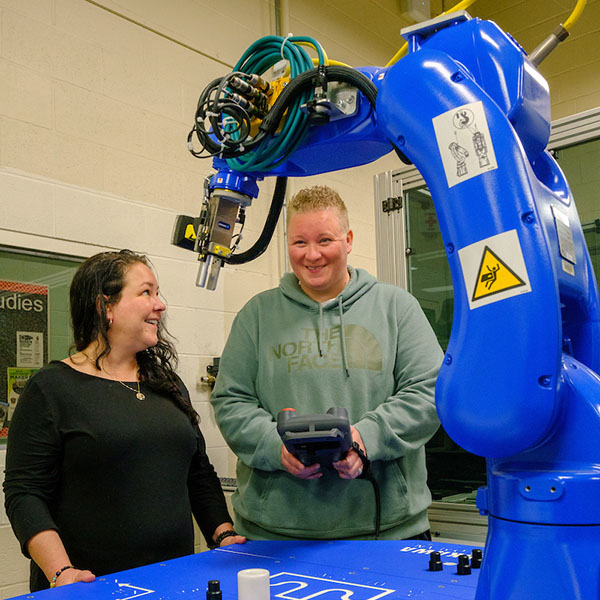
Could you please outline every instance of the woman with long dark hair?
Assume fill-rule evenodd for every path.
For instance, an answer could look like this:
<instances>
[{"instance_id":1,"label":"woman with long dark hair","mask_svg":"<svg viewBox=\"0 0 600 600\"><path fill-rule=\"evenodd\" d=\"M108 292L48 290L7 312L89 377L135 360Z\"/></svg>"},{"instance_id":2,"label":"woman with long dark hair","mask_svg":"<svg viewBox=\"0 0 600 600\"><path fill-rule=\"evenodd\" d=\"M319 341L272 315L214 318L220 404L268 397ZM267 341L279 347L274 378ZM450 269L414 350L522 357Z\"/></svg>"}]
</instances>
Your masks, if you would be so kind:
<instances>
[{"instance_id":1,"label":"woman with long dark hair","mask_svg":"<svg viewBox=\"0 0 600 600\"><path fill-rule=\"evenodd\" d=\"M127 250L100 253L83 262L75 275L69 292L74 341L70 357L52 362L32 376L20 397L9 430L4 488L7 514L25 555L31 558L31 591L82 581L93 581L94 577L193 553L192 513L210 547L246 541L234 531L217 475L207 457L204 440L187 390L176 373L177 357L163 322L165 306L159 296L158 283L146 257Z\"/></svg>"}]
</instances>

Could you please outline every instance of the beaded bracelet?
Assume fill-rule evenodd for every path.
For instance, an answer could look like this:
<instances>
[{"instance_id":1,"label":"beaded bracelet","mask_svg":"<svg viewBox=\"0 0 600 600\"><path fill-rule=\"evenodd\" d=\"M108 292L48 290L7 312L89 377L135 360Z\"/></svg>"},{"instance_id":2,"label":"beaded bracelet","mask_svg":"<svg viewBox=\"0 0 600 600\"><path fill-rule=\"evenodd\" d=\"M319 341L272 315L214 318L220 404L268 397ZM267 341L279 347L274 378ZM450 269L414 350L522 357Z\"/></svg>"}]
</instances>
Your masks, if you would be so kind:
<instances>
[{"instance_id":1,"label":"beaded bracelet","mask_svg":"<svg viewBox=\"0 0 600 600\"><path fill-rule=\"evenodd\" d=\"M50 582L50 588L55 588L56 584L58 578L65 570L73 568L75 568L71 565L65 565L60 569L58 570Z\"/></svg>"},{"instance_id":2,"label":"beaded bracelet","mask_svg":"<svg viewBox=\"0 0 600 600\"><path fill-rule=\"evenodd\" d=\"M229 529L221 532L216 538L214 542L215 546L215 547L219 547L221 543L225 538L233 536L237 536L238 534L235 530L231 529Z\"/></svg>"}]
</instances>

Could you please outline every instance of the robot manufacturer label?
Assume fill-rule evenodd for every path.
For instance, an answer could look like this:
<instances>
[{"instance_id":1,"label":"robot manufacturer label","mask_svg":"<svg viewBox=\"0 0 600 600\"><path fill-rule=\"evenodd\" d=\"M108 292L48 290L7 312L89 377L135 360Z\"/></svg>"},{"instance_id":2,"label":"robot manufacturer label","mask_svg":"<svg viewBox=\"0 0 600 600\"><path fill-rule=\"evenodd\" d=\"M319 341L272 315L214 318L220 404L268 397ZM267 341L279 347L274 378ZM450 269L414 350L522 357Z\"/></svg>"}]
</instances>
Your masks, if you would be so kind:
<instances>
[{"instance_id":1,"label":"robot manufacturer label","mask_svg":"<svg viewBox=\"0 0 600 600\"><path fill-rule=\"evenodd\" d=\"M486 172L497 168L496 158L482 101L478 101L458 107L439 115L432 120L441 157L449 188L453 186Z\"/></svg>"},{"instance_id":2,"label":"robot manufacturer label","mask_svg":"<svg viewBox=\"0 0 600 600\"><path fill-rule=\"evenodd\" d=\"M518 236L516 230L511 230L485 239L458 250L470 309L532 291Z\"/></svg>"},{"instance_id":3,"label":"robot manufacturer label","mask_svg":"<svg viewBox=\"0 0 600 600\"><path fill-rule=\"evenodd\" d=\"M562 269L567 273L574 276L575 272L574 267L576 260L575 247L572 233L569 221L568 215L563 212L555 206L551 206L554 218L558 241L561 260Z\"/></svg>"}]
</instances>

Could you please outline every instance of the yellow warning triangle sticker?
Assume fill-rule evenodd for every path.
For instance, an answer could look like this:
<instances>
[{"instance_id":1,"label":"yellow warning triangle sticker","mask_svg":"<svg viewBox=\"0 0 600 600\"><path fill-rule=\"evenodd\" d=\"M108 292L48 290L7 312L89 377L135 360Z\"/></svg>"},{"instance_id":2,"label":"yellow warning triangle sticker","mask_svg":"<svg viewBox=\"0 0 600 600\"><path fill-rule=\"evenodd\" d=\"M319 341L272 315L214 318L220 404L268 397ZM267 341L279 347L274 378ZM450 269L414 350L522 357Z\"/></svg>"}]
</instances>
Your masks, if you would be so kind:
<instances>
[{"instance_id":1,"label":"yellow warning triangle sticker","mask_svg":"<svg viewBox=\"0 0 600 600\"><path fill-rule=\"evenodd\" d=\"M196 238L196 232L195 232L193 224L188 224L185 231L184 237L189 240L195 240Z\"/></svg>"},{"instance_id":2,"label":"yellow warning triangle sticker","mask_svg":"<svg viewBox=\"0 0 600 600\"><path fill-rule=\"evenodd\" d=\"M482 257L481 263L479 268L472 300L473 301L510 289L526 285L526 283L503 261L487 246L485 246Z\"/></svg>"}]
</instances>

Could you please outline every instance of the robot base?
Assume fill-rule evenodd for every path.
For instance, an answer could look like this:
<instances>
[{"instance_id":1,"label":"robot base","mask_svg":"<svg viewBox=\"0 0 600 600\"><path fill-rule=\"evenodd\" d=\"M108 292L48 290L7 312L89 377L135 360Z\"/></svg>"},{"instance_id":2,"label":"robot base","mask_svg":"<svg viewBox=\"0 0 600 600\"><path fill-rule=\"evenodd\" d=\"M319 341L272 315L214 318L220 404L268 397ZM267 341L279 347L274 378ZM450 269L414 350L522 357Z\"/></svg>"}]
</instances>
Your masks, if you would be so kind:
<instances>
[{"instance_id":1,"label":"robot base","mask_svg":"<svg viewBox=\"0 0 600 600\"><path fill-rule=\"evenodd\" d=\"M487 542L475 600L544 600L552 598L558 600L597 600L600 596L600 526L573 526L539 525L501 520L490 515Z\"/></svg>"}]
</instances>

